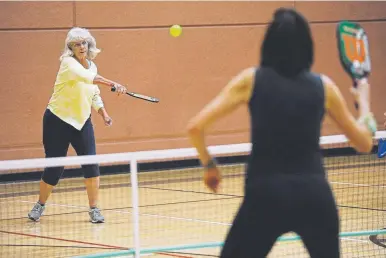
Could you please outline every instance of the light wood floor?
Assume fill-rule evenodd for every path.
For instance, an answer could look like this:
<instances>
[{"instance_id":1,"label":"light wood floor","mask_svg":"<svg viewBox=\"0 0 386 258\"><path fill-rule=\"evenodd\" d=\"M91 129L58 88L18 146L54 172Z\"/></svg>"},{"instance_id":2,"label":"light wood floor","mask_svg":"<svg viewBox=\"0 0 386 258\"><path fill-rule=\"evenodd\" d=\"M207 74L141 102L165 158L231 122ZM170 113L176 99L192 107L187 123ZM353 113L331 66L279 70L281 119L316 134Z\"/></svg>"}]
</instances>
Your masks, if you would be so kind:
<instances>
[{"instance_id":1,"label":"light wood floor","mask_svg":"<svg viewBox=\"0 0 386 258\"><path fill-rule=\"evenodd\" d=\"M105 224L92 224L88 222L87 205L88 201L82 179L62 179L50 198L41 221L37 223L27 220L27 214L37 200L39 182L10 183L0 185L0 257L67 257L116 251L133 247L131 191L129 174L102 176L100 196L100 206L106 219ZM219 195L211 194L204 186L201 180L202 171L196 168L192 169L140 173L140 226L141 244L143 248L162 246L169 246L223 241L235 213L242 199L243 189L243 166L235 165L222 168L224 178ZM377 230L386 227L386 161L367 155L358 157L330 158L326 160L329 178L340 209L342 231ZM367 237L342 238L342 257L386 257L386 248L379 247L370 242ZM308 257L301 242L277 242L272 251L268 257ZM172 253L155 253L152 257L217 257L221 248L209 248L194 250L183 250Z\"/></svg>"}]
</instances>

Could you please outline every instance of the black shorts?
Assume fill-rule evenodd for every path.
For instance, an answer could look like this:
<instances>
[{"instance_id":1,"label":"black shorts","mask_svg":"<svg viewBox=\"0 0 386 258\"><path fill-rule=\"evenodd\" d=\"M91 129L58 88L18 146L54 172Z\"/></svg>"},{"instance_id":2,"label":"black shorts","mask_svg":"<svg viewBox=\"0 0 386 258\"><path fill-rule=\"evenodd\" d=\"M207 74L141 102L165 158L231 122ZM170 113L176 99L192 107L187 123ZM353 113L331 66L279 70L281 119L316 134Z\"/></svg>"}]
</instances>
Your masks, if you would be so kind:
<instances>
[{"instance_id":1,"label":"black shorts","mask_svg":"<svg viewBox=\"0 0 386 258\"><path fill-rule=\"evenodd\" d=\"M45 158L54 157L63 157L67 155L68 149L70 144L72 145L78 155L96 155L96 146L93 126L90 117L80 131L76 129L62 120L51 112L50 110L46 109L43 119L43 143L45 151ZM51 185L56 185L58 182L64 170L64 167L49 167L45 169L42 177L43 181ZM96 163L95 165L86 165L82 166L84 173L84 177L88 178L100 176L99 167Z\"/></svg>"},{"instance_id":2,"label":"black shorts","mask_svg":"<svg viewBox=\"0 0 386 258\"><path fill-rule=\"evenodd\" d=\"M339 223L338 211L332 191L324 175L316 174L314 175L274 175L254 179L252 183L249 178L246 188L245 197L229 232L220 257L225 258L262 258L267 256L278 237L287 232L295 232L301 237L309 253L312 258L340 258Z\"/></svg>"}]
</instances>

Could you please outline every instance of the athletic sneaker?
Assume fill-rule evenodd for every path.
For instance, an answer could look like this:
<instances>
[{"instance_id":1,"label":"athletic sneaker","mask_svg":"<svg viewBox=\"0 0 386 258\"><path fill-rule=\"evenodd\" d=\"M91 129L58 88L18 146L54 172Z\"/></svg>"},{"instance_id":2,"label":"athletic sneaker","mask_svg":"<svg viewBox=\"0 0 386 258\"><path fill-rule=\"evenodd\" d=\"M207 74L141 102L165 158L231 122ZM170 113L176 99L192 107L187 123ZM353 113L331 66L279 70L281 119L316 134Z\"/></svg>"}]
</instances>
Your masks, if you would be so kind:
<instances>
[{"instance_id":1,"label":"athletic sneaker","mask_svg":"<svg viewBox=\"0 0 386 258\"><path fill-rule=\"evenodd\" d=\"M38 202L37 202L32 209L28 214L28 218L31 220L35 221L39 221L41 216L42 216L43 212L44 212L45 206L43 206Z\"/></svg>"},{"instance_id":2,"label":"athletic sneaker","mask_svg":"<svg viewBox=\"0 0 386 258\"><path fill-rule=\"evenodd\" d=\"M101 213L99 209L97 208L93 208L89 210L90 222L95 223L104 223L104 218Z\"/></svg>"}]
</instances>

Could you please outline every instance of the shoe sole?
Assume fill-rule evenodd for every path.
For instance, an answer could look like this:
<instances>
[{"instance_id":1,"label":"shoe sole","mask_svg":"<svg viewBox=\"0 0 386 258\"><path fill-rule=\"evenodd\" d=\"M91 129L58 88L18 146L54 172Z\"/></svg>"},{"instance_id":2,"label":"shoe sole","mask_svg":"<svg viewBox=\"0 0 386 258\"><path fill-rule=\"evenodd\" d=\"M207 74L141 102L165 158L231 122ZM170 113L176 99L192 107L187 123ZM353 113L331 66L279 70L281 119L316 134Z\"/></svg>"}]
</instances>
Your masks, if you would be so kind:
<instances>
[{"instance_id":1,"label":"shoe sole","mask_svg":"<svg viewBox=\"0 0 386 258\"><path fill-rule=\"evenodd\" d=\"M33 218L28 215L28 217L31 221L35 221L36 222L40 221L40 218L36 219Z\"/></svg>"},{"instance_id":2,"label":"shoe sole","mask_svg":"<svg viewBox=\"0 0 386 258\"><path fill-rule=\"evenodd\" d=\"M91 223L96 224L100 223L104 223L104 221L98 221L90 220Z\"/></svg>"}]
</instances>

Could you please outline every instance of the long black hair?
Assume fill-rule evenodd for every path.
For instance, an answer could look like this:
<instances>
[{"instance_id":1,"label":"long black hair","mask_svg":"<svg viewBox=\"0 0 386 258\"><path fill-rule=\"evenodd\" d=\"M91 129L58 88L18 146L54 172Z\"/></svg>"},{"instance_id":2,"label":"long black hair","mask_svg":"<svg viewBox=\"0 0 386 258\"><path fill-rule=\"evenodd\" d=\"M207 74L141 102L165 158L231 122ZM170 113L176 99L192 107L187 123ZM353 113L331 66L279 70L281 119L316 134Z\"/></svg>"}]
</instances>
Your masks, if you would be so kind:
<instances>
[{"instance_id":1,"label":"long black hair","mask_svg":"<svg viewBox=\"0 0 386 258\"><path fill-rule=\"evenodd\" d=\"M271 67L280 74L287 77L293 77L306 70L310 70L313 63L314 56L313 43L312 37L308 22L300 13L293 9L284 8L280 8L274 12L273 20L268 27L261 49L261 67Z\"/></svg>"}]
</instances>

